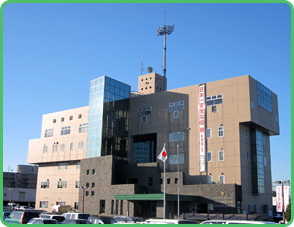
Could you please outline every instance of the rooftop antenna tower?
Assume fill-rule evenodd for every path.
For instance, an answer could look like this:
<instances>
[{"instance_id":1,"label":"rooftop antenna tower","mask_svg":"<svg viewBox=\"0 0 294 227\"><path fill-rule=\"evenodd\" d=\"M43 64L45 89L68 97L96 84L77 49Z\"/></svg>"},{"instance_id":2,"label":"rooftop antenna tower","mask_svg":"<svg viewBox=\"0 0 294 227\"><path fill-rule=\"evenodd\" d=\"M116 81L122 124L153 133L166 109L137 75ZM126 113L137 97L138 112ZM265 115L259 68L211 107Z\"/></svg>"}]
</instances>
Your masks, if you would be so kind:
<instances>
[{"instance_id":1,"label":"rooftop antenna tower","mask_svg":"<svg viewBox=\"0 0 294 227\"><path fill-rule=\"evenodd\" d=\"M165 24L164 26L160 26L157 30L157 36L164 36L164 42L163 59L163 69L164 85L164 92L167 88L166 87L166 39L167 35L170 35L174 30L174 25L170 26L171 25L166 25L166 12L164 11Z\"/></svg>"}]
</instances>

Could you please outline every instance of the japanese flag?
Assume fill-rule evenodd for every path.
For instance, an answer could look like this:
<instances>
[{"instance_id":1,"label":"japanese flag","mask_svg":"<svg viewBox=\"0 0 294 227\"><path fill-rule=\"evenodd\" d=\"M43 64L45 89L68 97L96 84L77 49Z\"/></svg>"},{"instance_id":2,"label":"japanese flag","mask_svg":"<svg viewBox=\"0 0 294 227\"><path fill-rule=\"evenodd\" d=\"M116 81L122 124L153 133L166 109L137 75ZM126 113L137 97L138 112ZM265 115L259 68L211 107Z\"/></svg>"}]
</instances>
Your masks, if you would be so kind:
<instances>
[{"instance_id":1,"label":"japanese flag","mask_svg":"<svg viewBox=\"0 0 294 227\"><path fill-rule=\"evenodd\" d=\"M163 148L161 152L157 158L164 162L167 160L167 153L165 147L165 142Z\"/></svg>"}]
</instances>

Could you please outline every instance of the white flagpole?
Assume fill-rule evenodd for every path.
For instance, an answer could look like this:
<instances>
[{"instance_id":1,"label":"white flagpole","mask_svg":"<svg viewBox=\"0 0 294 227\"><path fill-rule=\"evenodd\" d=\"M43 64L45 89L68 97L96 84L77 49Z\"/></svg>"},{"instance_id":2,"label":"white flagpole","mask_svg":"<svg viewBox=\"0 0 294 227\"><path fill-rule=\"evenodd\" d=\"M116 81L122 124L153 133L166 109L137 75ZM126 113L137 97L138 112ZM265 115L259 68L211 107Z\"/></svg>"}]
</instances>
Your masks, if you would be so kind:
<instances>
[{"instance_id":1,"label":"white flagpole","mask_svg":"<svg viewBox=\"0 0 294 227\"><path fill-rule=\"evenodd\" d=\"M165 160L164 163L164 209L163 213L164 211L163 217L165 220L166 216L166 191L165 186L166 188L166 183L165 174L166 176L165 171Z\"/></svg>"}]
</instances>

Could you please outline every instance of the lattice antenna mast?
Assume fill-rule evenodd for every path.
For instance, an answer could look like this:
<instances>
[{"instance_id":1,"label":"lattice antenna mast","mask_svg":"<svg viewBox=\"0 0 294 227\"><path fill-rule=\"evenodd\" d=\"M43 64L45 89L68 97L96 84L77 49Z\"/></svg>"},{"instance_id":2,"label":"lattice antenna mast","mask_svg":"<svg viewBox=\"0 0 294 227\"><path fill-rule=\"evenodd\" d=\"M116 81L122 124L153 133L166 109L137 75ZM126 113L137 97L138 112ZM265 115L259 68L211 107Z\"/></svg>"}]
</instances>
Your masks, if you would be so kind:
<instances>
[{"instance_id":1,"label":"lattice antenna mast","mask_svg":"<svg viewBox=\"0 0 294 227\"><path fill-rule=\"evenodd\" d=\"M164 92L167 88L166 87L166 39L167 35L170 35L174 30L174 25L170 26L171 25L166 25L166 12L164 12L165 21L165 25L164 26L160 26L157 30L157 36L164 36L164 41L163 58L163 68L164 84Z\"/></svg>"}]
</instances>

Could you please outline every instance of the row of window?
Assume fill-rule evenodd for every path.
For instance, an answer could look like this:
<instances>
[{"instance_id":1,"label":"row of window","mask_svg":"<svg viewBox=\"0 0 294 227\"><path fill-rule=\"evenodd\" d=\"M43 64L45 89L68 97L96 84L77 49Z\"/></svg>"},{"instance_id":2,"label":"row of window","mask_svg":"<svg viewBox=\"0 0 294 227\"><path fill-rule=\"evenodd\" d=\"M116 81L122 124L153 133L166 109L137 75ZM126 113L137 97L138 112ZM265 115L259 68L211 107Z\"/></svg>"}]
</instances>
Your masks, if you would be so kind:
<instances>
[{"instance_id":1,"label":"row of window","mask_svg":"<svg viewBox=\"0 0 294 227\"><path fill-rule=\"evenodd\" d=\"M68 163L66 162L62 162L58 164L58 170L67 170L68 168ZM77 162L76 165L76 169L80 169L80 162Z\"/></svg>"},{"instance_id":2,"label":"row of window","mask_svg":"<svg viewBox=\"0 0 294 227\"><path fill-rule=\"evenodd\" d=\"M40 208L48 208L48 201L40 201ZM66 204L66 202L64 202L56 201L56 205L58 205L65 206ZM78 210L78 202L74 202L74 209Z\"/></svg>"},{"instance_id":3,"label":"row of window","mask_svg":"<svg viewBox=\"0 0 294 227\"><path fill-rule=\"evenodd\" d=\"M65 126L61 128L61 135L67 135L71 133L71 126ZM82 133L87 132L88 128L88 123L83 123L85 124L79 124L79 133ZM46 129L45 132L45 138L52 137L54 133L54 129Z\"/></svg>"},{"instance_id":4,"label":"row of window","mask_svg":"<svg viewBox=\"0 0 294 227\"><path fill-rule=\"evenodd\" d=\"M90 169L88 169L87 171L86 169L86 174L89 175L90 175L90 173L94 174L92 175L96 174L96 170L94 169L93 168L91 172Z\"/></svg>"},{"instance_id":5,"label":"row of window","mask_svg":"<svg viewBox=\"0 0 294 227\"><path fill-rule=\"evenodd\" d=\"M222 150L220 151L218 151L218 161L224 161L224 151ZM212 162L212 152L207 152L207 162Z\"/></svg>"},{"instance_id":6,"label":"row of window","mask_svg":"<svg viewBox=\"0 0 294 227\"><path fill-rule=\"evenodd\" d=\"M61 152L65 152L66 148L66 144L58 144L58 142L52 145L52 152L54 153L59 151ZM84 141L81 141L77 143L77 150L83 150L84 148ZM76 144L72 142L71 144L70 142L69 149L70 151L74 151L75 149ZM44 144L43 147L43 152L44 154L48 152L48 145Z\"/></svg>"},{"instance_id":7,"label":"row of window","mask_svg":"<svg viewBox=\"0 0 294 227\"><path fill-rule=\"evenodd\" d=\"M78 119L81 119L82 118L82 114L79 114L78 117ZM61 122L64 122L65 118L63 116L61 119ZM73 120L73 116L69 116L69 120ZM57 123L57 119L53 119L53 123Z\"/></svg>"},{"instance_id":8,"label":"row of window","mask_svg":"<svg viewBox=\"0 0 294 227\"><path fill-rule=\"evenodd\" d=\"M58 182L57 180L57 188L67 188L67 181L63 181L59 180ZM44 181L46 182L41 182L41 187L42 189L46 189L50 187L50 181ZM75 188L79 188L79 181L75 181ZM93 182L92 184L92 189L93 187ZM94 186L95 188L95 184L94 182Z\"/></svg>"},{"instance_id":9,"label":"row of window","mask_svg":"<svg viewBox=\"0 0 294 227\"><path fill-rule=\"evenodd\" d=\"M207 128L206 131L206 138L212 138L212 129L211 128ZM224 127L219 127L218 130L218 137L223 137L224 135Z\"/></svg>"}]
</instances>

